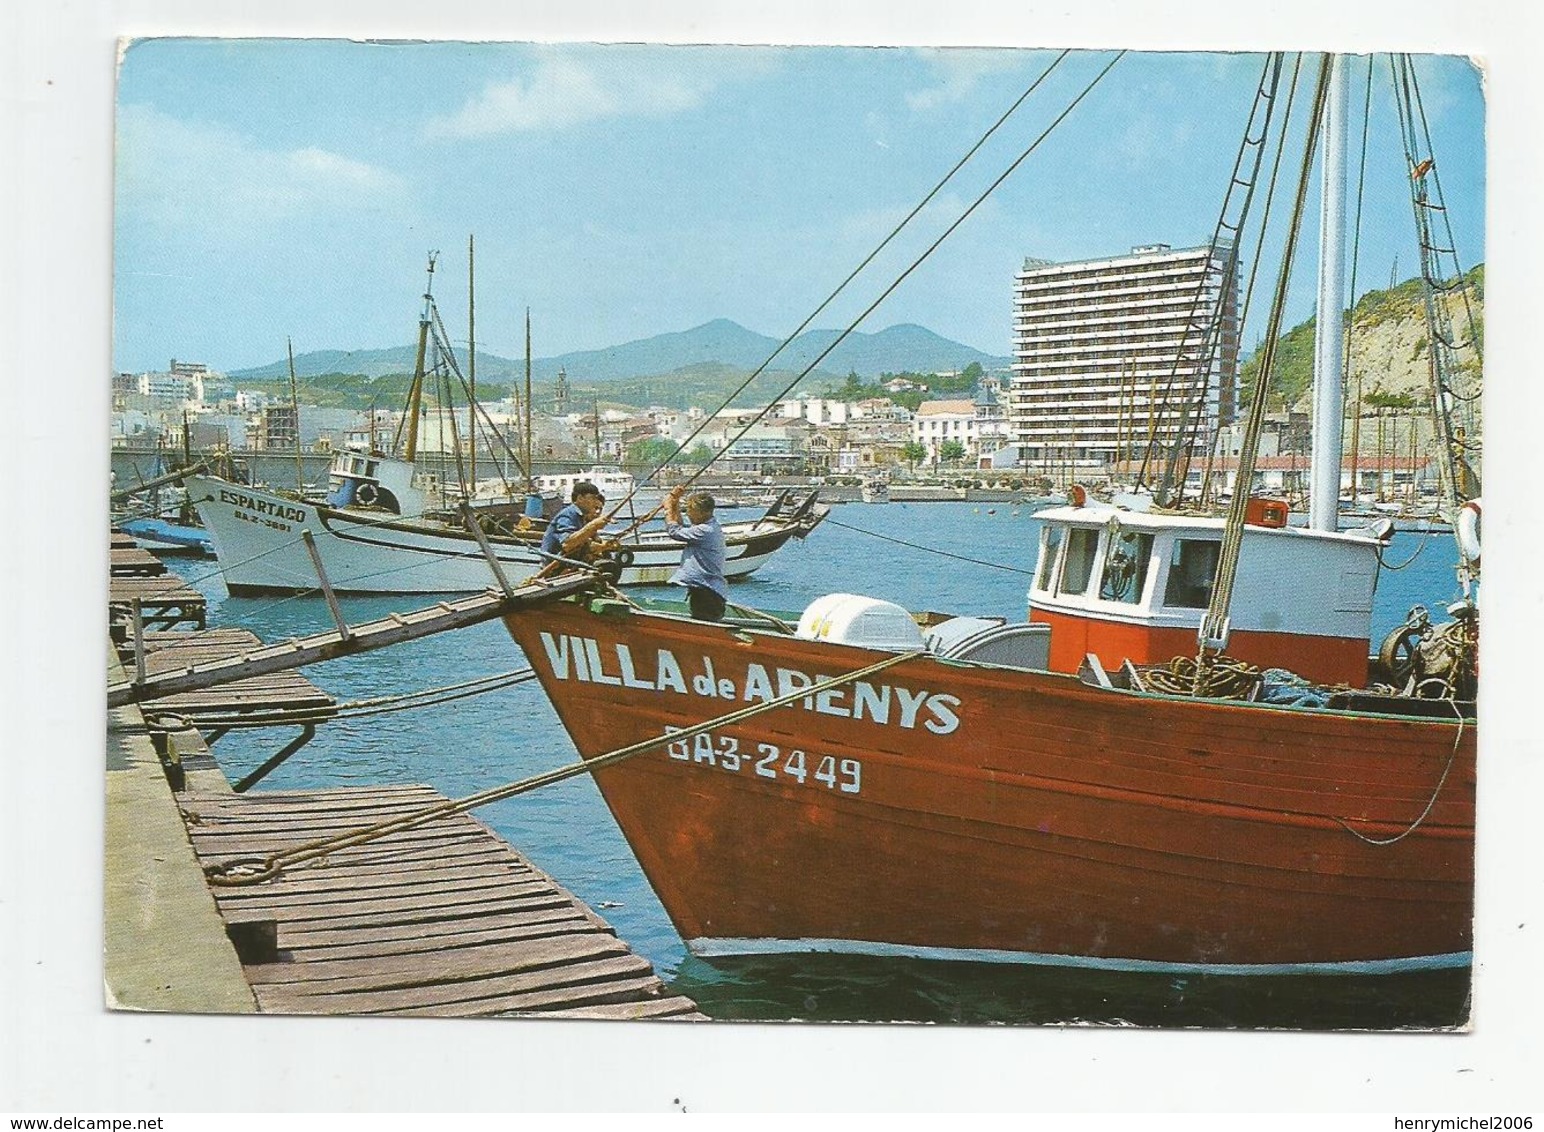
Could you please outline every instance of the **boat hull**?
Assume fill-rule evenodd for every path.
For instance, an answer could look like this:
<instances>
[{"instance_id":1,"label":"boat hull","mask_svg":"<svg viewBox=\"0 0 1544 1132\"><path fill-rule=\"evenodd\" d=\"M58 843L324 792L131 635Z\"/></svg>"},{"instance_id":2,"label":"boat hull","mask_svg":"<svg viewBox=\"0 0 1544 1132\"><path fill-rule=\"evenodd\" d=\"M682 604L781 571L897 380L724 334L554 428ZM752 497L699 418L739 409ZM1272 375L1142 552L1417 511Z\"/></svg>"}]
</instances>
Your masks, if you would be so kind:
<instances>
[{"instance_id":1,"label":"boat hull","mask_svg":"<svg viewBox=\"0 0 1544 1132\"><path fill-rule=\"evenodd\" d=\"M1470 950L1473 882L1474 725L1464 723L1192 701L1087 686L1073 676L948 663L918 655L874 678L595 771L596 783L681 936L698 955L821 950L1130 969L1264 973L1320 971L1370 972L1465 964ZM884 653L654 615L599 615L571 602L507 619L585 759L880 660Z\"/></svg>"},{"instance_id":2,"label":"boat hull","mask_svg":"<svg viewBox=\"0 0 1544 1132\"><path fill-rule=\"evenodd\" d=\"M412 522L378 512L326 507L212 477L192 476L187 481L190 496L211 539L228 589L233 593L297 592L318 589L318 574L303 537L308 531L333 590L340 593L441 593L478 592L498 585L480 542L464 529ZM764 565L789 539L806 535L817 521L772 519L726 524L726 575L732 579L746 577ZM666 584L680 563L682 547L662 534L645 534L626 543L621 584ZM508 580L517 582L543 565L536 542L491 535L488 540Z\"/></svg>"},{"instance_id":3,"label":"boat hull","mask_svg":"<svg viewBox=\"0 0 1544 1132\"><path fill-rule=\"evenodd\" d=\"M318 574L303 537L309 531L332 588L338 593L437 593L476 592L497 586L496 578L476 539L467 532L407 523L377 513L329 508L213 478L189 477L189 494L212 538L227 588L233 593L292 592L318 589ZM513 582L537 571L541 562L533 548L502 541L496 548L501 567Z\"/></svg>"}]
</instances>

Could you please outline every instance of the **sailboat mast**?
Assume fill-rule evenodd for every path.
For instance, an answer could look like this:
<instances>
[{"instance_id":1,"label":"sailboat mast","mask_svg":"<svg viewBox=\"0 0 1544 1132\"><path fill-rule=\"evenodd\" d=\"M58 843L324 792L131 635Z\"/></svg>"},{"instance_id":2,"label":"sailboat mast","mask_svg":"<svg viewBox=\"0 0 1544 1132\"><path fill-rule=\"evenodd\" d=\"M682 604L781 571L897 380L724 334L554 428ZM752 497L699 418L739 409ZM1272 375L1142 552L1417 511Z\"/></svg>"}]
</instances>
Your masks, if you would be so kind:
<instances>
[{"instance_id":1,"label":"sailboat mast","mask_svg":"<svg viewBox=\"0 0 1544 1132\"><path fill-rule=\"evenodd\" d=\"M1321 174L1321 226L1315 342L1311 484L1309 528L1320 531L1337 531L1343 441L1344 355L1344 255L1346 174L1344 156L1346 136L1347 105L1346 58L1333 56L1329 61L1331 71L1324 126L1325 135Z\"/></svg>"},{"instance_id":2,"label":"sailboat mast","mask_svg":"<svg viewBox=\"0 0 1544 1132\"><path fill-rule=\"evenodd\" d=\"M400 443L405 429L405 440L402 458L411 463L416 457L418 418L421 405L427 346L432 314L432 279L437 253L431 251L428 262L428 276L421 315L414 374L409 390L403 423L397 435Z\"/></svg>"},{"instance_id":3,"label":"sailboat mast","mask_svg":"<svg viewBox=\"0 0 1544 1132\"><path fill-rule=\"evenodd\" d=\"M476 359L475 332L475 287L474 242L473 235L468 236L468 352L469 422L470 460L469 493L475 493L477 480L476 469L477 443L477 406L475 372Z\"/></svg>"},{"instance_id":4,"label":"sailboat mast","mask_svg":"<svg viewBox=\"0 0 1544 1132\"><path fill-rule=\"evenodd\" d=\"M294 439L294 452L297 474L297 491L303 494L305 486L300 435L300 420L298 404L298 391L291 339L287 338L287 351L290 389L295 432Z\"/></svg>"},{"instance_id":5,"label":"sailboat mast","mask_svg":"<svg viewBox=\"0 0 1544 1132\"><path fill-rule=\"evenodd\" d=\"M525 376L524 399L525 403L524 444L524 463L527 480L527 496L534 492L534 476L532 468L532 421L532 359L530 311L527 307L525 322Z\"/></svg>"}]
</instances>

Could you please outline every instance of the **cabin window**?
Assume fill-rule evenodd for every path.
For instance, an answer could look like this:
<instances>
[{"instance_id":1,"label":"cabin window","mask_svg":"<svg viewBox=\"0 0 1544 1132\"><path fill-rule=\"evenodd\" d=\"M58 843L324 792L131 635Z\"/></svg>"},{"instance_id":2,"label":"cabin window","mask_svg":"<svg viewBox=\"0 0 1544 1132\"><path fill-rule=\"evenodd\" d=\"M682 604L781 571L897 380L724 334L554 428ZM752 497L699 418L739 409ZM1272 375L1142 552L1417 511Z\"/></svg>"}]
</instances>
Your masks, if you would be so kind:
<instances>
[{"instance_id":1,"label":"cabin window","mask_svg":"<svg viewBox=\"0 0 1544 1132\"><path fill-rule=\"evenodd\" d=\"M1057 553L1061 546L1063 530L1058 526L1047 526L1042 529L1039 565L1035 585L1036 590L1049 592Z\"/></svg>"},{"instance_id":2,"label":"cabin window","mask_svg":"<svg viewBox=\"0 0 1544 1132\"><path fill-rule=\"evenodd\" d=\"M1124 531L1112 536L1106 555L1099 594L1100 599L1133 604L1142 601L1153 543L1153 534Z\"/></svg>"},{"instance_id":3,"label":"cabin window","mask_svg":"<svg viewBox=\"0 0 1544 1132\"><path fill-rule=\"evenodd\" d=\"M1068 547L1063 568L1059 593L1071 595L1080 595L1086 593L1092 572L1099 535L1099 529L1075 528L1068 533Z\"/></svg>"},{"instance_id":4,"label":"cabin window","mask_svg":"<svg viewBox=\"0 0 1544 1132\"><path fill-rule=\"evenodd\" d=\"M1220 543L1216 541L1184 540L1176 540L1170 561L1164 601L1167 606L1189 608L1206 608L1209 604L1220 552Z\"/></svg>"}]
</instances>

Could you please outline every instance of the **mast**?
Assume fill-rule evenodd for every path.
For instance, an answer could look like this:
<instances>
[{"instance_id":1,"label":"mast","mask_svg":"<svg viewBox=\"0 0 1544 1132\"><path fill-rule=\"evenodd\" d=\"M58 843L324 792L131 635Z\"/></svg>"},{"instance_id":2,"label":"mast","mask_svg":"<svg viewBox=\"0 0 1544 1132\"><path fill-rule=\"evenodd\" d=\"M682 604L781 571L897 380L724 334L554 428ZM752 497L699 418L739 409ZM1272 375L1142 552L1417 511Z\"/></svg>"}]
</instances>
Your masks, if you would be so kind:
<instances>
[{"instance_id":1,"label":"mast","mask_svg":"<svg viewBox=\"0 0 1544 1132\"><path fill-rule=\"evenodd\" d=\"M432 312L432 278L438 252L430 252L428 262L428 276L421 315L414 374L410 387L404 412L404 420L400 423L394 447L402 443L405 432L403 459L410 463L416 459L418 420L422 399L425 364Z\"/></svg>"},{"instance_id":2,"label":"mast","mask_svg":"<svg viewBox=\"0 0 1544 1132\"><path fill-rule=\"evenodd\" d=\"M528 496L534 492L534 477L532 467L532 360L530 311L527 307L525 322L525 376L524 398L525 402L524 443L524 463L527 481L527 492Z\"/></svg>"},{"instance_id":3,"label":"mast","mask_svg":"<svg viewBox=\"0 0 1544 1132\"><path fill-rule=\"evenodd\" d=\"M1346 178L1344 158L1347 110L1346 60L1332 56L1328 64L1331 70L1324 126L1325 135L1321 174L1321 228L1315 339L1311 485L1309 528L1320 531L1338 531L1338 509L1343 441L1344 353L1344 205Z\"/></svg>"},{"instance_id":4,"label":"mast","mask_svg":"<svg viewBox=\"0 0 1544 1132\"><path fill-rule=\"evenodd\" d=\"M1359 481L1360 427L1363 405L1362 376L1358 375L1356 379L1356 390L1355 407L1352 425L1350 464L1351 502L1353 511L1357 508L1359 497Z\"/></svg>"},{"instance_id":5,"label":"mast","mask_svg":"<svg viewBox=\"0 0 1544 1132\"><path fill-rule=\"evenodd\" d=\"M477 408L475 373L475 299L474 236L468 235L468 344L469 348L468 365L469 400L470 404L469 419L470 460L469 481L469 494L475 493L476 486L477 422L476 418Z\"/></svg>"},{"instance_id":6,"label":"mast","mask_svg":"<svg viewBox=\"0 0 1544 1132\"><path fill-rule=\"evenodd\" d=\"M295 431L294 450L297 474L297 491L303 494L305 485L301 449L297 383L293 355L292 341L287 336L287 348L290 388Z\"/></svg>"}]
</instances>

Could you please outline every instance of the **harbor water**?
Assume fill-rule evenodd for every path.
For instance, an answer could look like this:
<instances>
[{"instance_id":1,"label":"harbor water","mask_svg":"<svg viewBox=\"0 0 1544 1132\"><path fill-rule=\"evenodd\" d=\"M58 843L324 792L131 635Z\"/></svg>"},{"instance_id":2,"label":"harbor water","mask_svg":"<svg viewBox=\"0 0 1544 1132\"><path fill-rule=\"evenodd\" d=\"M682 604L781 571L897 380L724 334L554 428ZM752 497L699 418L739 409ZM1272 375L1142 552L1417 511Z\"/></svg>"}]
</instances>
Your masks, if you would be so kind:
<instances>
[{"instance_id":1,"label":"harbor water","mask_svg":"<svg viewBox=\"0 0 1544 1132\"><path fill-rule=\"evenodd\" d=\"M708 1015L724 1020L897 1021L1040 1024L1074 1022L1233 1028L1378 1029L1461 1025L1468 1018L1468 969L1375 977L1237 977L1118 974L1048 968L818 956L703 961L688 955L589 778L582 776L478 810L476 816L596 910L676 990L697 1000ZM733 586L732 601L759 609L797 612L817 596L844 590L894 601L910 609L1022 619L1040 526L1028 510L1009 503L840 505L806 543L791 543L754 577ZM255 789L276 790L391 783L427 783L449 797L460 797L574 762L578 756L537 683L533 681L423 709L332 720L319 728L316 737ZM526 662L500 623L495 622L309 668L305 675L342 703L441 688L524 668ZM1437 619L1458 595L1452 535L1396 534L1378 582L1373 641L1400 625L1412 605L1425 604ZM322 597L229 597L211 560L174 560L173 568L208 595L210 626L240 626L271 642L332 627ZM232 732L219 740L214 752L232 782L254 769L293 736L295 728ZM419 596L340 598L344 614L352 624L429 604Z\"/></svg>"}]
</instances>

